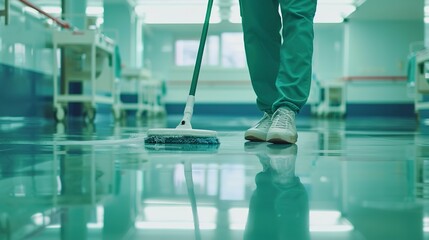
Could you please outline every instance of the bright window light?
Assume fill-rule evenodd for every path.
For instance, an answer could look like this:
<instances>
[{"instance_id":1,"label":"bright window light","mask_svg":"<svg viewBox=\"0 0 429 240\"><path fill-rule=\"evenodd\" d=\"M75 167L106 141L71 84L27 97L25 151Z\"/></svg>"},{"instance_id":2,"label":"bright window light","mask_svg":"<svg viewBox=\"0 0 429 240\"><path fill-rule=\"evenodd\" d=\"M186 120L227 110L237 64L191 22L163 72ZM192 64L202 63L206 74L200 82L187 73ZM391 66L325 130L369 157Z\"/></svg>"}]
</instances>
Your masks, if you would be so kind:
<instances>
[{"instance_id":1,"label":"bright window light","mask_svg":"<svg viewBox=\"0 0 429 240\"><path fill-rule=\"evenodd\" d=\"M244 43L242 33L232 32L225 32L219 35L209 35L207 40L206 47L204 51L202 65L211 66L218 66L226 68L245 68L246 64L244 49ZM178 39L175 43L175 64L180 67L187 66L192 66L195 62L199 43L198 39Z\"/></svg>"},{"instance_id":2,"label":"bright window light","mask_svg":"<svg viewBox=\"0 0 429 240\"><path fill-rule=\"evenodd\" d=\"M423 231L426 232L424 233L429 232L429 217L424 217L423 220Z\"/></svg>"},{"instance_id":3,"label":"bright window light","mask_svg":"<svg viewBox=\"0 0 429 240\"><path fill-rule=\"evenodd\" d=\"M177 66L192 66L195 62L196 57L198 48L198 40L178 40L176 41L175 50L175 62ZM205 56L207 55L202 55Z\"/></svg>"},{"instance_id":4,"label":"bright window light","mask_svg":"<svg viewBox=\"0 0 429 240\"><path fill-rule=\"evenodd\" d=\"M429 23L429 5L425 5L427 6L424 6L424 23Z\"/></svg>"},{"instance_id":5,"label":"bright window light","mask_svg":"<svg viewBox=\"0 0 429 240\"><path fill-rule=\"evenodd\" d=\"M424 6L424 12L425 16L429 16L429 5L425 5L427 6Z\"/></svg>"},{"instance_id":6,"label":"bright window light","mask_svg":"<svg viewBox=\"0 0 429 240\"><path fill-rule=\"evenodd\" d=\"M228 68L246 68L246 61L244 49L244 42L243 38L242 33L231 32L231 33L226 32L221 34L222 50L221 48L222 57L222 66Z\"/></svg>"}]
</instances>

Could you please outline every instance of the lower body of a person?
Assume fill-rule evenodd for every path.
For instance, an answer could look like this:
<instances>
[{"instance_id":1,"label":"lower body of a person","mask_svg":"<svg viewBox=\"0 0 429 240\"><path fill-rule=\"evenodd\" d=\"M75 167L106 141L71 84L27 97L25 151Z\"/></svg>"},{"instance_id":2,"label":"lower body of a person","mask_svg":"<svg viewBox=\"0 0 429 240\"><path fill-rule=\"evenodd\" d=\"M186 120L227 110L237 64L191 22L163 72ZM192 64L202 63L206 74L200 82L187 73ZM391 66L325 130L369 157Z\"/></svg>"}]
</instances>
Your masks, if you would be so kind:
<instances>
[{"instance_id":1,"label":"lower body of a person","mask_svg":"<svg viewBox=\"0 0 429 240\"><path fill-rule=\"evenodd\" d=\"M265 114L259 122L245 132L245 139L252 141L266 141L274 143L295 143L298 138L295 121L295 117L307 101L310 90L312 75L312 62L314 33L313 28L313 21L316 9L317 0L239 0L242 20L246 58L252 85L257 97L257 107Z\"/></svg>"}]
</instances>

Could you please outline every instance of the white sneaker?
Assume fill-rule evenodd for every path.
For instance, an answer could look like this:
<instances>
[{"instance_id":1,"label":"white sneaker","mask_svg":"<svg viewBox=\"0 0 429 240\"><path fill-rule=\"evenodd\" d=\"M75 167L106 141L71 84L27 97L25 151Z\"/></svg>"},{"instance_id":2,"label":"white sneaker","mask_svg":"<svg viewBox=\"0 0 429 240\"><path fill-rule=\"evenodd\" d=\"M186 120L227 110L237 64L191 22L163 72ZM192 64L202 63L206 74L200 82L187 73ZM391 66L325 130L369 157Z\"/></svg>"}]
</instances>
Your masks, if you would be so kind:
<instances>
[{"instance_id":1,"label":"white sneaker","mask_svg":"<svg viewBox=\"0 0 429 240\"><path fill-rule=\"evenodd\" d=\"M266 138L268 142L275 143L296 143L298 137L296 128L295 123L295 112L287 108L282 107L276 110L272 117L272 122L271 126L268 131Z\"/></svg>"},{"instance_id":2,"label":"white sneaker","mask_svg":"<svg viewBox=\"0 0 429 240\"><path fill-rule=\"evenodd\" d=\"M271 117L269 114L265 113L261 120L252 127L245 132L245 138L246 140L255 141L266 141L267 133L271 125Z\"/></svg>"}]
</instances>

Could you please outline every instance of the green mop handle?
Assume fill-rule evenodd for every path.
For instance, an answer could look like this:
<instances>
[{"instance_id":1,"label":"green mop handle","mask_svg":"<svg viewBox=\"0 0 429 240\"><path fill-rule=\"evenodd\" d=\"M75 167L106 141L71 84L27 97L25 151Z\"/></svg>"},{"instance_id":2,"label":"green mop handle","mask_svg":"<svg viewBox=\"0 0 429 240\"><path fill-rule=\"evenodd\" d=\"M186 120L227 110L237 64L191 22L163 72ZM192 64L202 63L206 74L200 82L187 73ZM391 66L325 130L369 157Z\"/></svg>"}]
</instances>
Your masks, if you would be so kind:
<instances>
[{"instance_id":1,"label":"green mop handle","mask_svg":"<svg viewBox=\"0 0 429 240\"><path fill-rule=\"evenodd\" d=\"M197 55L196 62L194 69L193 76L189 93L189 95L195 96L196 89L200 70L206 40L208 31L211 12L212 7L213 3L213 0L208 0L208 3L206 12L205 19L202 32Z\"/></svg>"}]
</instances>

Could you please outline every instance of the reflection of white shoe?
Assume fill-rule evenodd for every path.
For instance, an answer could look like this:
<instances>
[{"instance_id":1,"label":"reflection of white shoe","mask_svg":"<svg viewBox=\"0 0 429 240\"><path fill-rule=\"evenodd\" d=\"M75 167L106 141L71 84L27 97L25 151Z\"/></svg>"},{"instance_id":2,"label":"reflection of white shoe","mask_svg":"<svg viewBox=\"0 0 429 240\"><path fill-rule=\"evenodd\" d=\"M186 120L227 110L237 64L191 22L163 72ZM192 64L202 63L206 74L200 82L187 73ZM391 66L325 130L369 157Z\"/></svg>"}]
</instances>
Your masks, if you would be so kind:
<instances>
[{"instance_id":1,"label":"reflection of white shoe","mask_svg":"<svg viewBox=\"0 0 429 240\"><path fill-rule=\"evenodd\" d=\"M273 176L273 180L276 182L286 184L284 183L292 182L295 177L295 164L297 156L297 144L269 144L268 147L268 156L270 159L270 166L273 170L275 174Z\"/></svg>"},{"instance_id":2,"label":"reflection of white shoe","mask_svg":"<svg viewBox=\"0 0 429 240\"><path fill-rule=\"evenodd\" d=\"M267 151L267 145L271 143L263 142L256 142L248 141L244 143L244 148L245 152L250 153L266 153Z\"/></svg>"},{"instance_id":3,"label":"reflection of white shoe","mask_svg":"<svg viewBox=\"0 0 429 240\"><path fill-rule=\"evenodd\" d=\"M263 171L265 171L270 168L270 159L267 154L268 149L267 146L270 143L264 142L258 142L247 141L244 145L244 149L246 153L254 153L258 158L263 168Z\"/></svg>"},{"instance_id":4,"label":"reflection of white shoe","mask_svg":"<svg viewBox=\"0 0 429 240\"><path fill-rule=\"evenodd\" d=\"M298 149L298 148L297 144L267 144L267 148L268 154L272 157L277 158L282 158L290 156L294 156L296 157Z\"/></svg>"},{"instance_id":5,"label":"reflection of white shoe","mask_svg":"<svg viewBox=\"0 0 429 240\"><path fill-rule=\"evenodd\" d=\"M295 112L287 108L282 107L276 110L272 117L272 122L271 126L268 131L266 138L267 141L273 143L296 143L297 139L297 133L295 123Z\"/></svg>"},{"instance_id":6,"label":"reflection of white shoe","mask_svg":"<svg viewBox=\"0 0 429 240\"><path fill-rule=\"evenodd\" d=\"M245 139L251 141L266 141L267 133L271 125L271 117L269 114L265 113L261 120L252 127L245 132Z\"/></svg>"}]
</instances>

